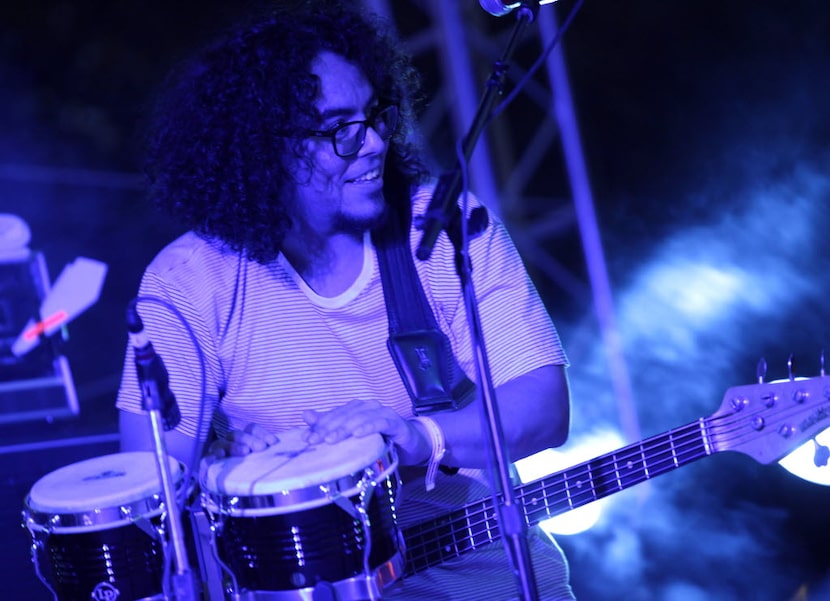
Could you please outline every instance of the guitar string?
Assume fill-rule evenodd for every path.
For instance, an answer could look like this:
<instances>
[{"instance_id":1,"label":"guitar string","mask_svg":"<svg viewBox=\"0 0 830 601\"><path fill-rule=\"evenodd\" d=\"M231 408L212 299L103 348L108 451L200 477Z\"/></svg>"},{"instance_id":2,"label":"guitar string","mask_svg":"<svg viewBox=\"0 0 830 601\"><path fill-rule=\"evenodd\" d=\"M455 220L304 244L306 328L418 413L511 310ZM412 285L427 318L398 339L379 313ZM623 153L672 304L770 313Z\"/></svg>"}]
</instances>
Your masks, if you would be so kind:
<instances>
[{"instance_id":1,"label":"guitar string","mask_svg":"<svg viewBox=\"0 0 830 601\"><path fill-rule=\"evenodd\" d=\"M547 515L562 513L549 500L558 496L563 511L580 506L672 470L713 453L730 449L734 444L751 439L758 434L749 430L742 436L740 424L746 423L753 412L748 412L738 418L733 414L705 418L622 448L608 455L588 461L553 475L522 486L517 499L521 499L528 521L533 522L532 515L537 512ZM439 519L412 527L404 531L410 545L407 550L409 568L417 570L427 567L418 565L418 559L424 560L437 554L445 558L453 557L499 538L497 523L492 528L486 525L496 517L491 501L472 504ZM608 488L607 492L598 497L596 485L568 488L569 481L583 475L589 482L606 481L611 476L618 486ZM800 409L796 406L784 413L798 413ZM620 474L620 466L625 464L628 474ZM552 494L544 494L546 488L553 488L556 492ZM631 480L631 474L639 472L642 467L642 474ZM536 497L541 493L544 500L540 505ZM711 447L707 450L704 442L708 437ZM643 455L654 455L644 462ZM567 496L567 502L563 503L562 494ZM551 481L558 478L562 481L557 484ZM449 538L449 544L439 544ZM731 429L718 422L725 422ZM479 541L481 533L486 537ZM419 543L410 544L419 538Z\"/></svg>"},{"instance_id":2,"label":"guitar string","mask_svg":"<svg viewBox=\"0 0 830 601\"><path fill-rule=\"evenodd\" d=\"M408 542L407 549L408 563L413 570L423 569L429 565L419 565L437 554L447 559L486 544L500 537L492 502L488 500L471 506L481 505L478 510L468 506L435 520L409 528L405 532L405 538ZM618 469L608 471L603 468L615 462L595 459L523 486L517 499L532 499L546 488L556 489L557 493L545 497L558 497L562 500L570 493L563 510L582 505L597 498L593 487L587 485L582 491L579 487L568 489L568 483L579 476L586 476L589 482L599 476L618 473ZM617 465L635 458L640 462L644 453L649 453L652 448L666 448L665 440L671 438L675 446L675 455L683 456L690 444L699 449L701 445L700 421L698 421L618 450L614 455ZM658 475L667 469L660 466L662 459L648 464ZM544 508L540 508L546 516L557 503L544 502ZM526 517L534 511L534 503L524 503ZM484 528L487 537L481 541L476 540ZM592 462L597 469L591 474L588 467ZM486 526L489 521L495 522L493 527ZM697 457L706 455L699 451ZM691 460L683 458L683 464ZM645 475L640 481L648 479ZM676 467L672 458L672 467ZM556 478L559 482L553 483Z\"/></svg>"}]
</instances>

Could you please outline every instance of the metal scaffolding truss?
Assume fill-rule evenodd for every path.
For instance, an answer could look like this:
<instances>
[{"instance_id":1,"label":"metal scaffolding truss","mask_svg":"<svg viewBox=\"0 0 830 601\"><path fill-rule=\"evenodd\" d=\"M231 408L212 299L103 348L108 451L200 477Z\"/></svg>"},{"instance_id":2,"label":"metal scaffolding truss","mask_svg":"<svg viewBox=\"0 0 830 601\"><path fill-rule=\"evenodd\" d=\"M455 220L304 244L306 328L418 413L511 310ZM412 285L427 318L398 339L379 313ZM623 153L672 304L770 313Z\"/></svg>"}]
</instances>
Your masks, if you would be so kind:
<instances>
[{"instance_id":1,"label":"metal scaffolding truss","mask_svg":"<svg viewBox=\"0 0 830 601\"><path fill-rule=\"evenodd\" d=\"M630 382L615 321L611 291L572 99L562 44L556 43L540 70L526 82L512 104L489 125L469 163L471 185L479 197L506 222L535 282L567 292L583 306L593 303L618 409L620 424L627 439L640 439L638 420L632 399ZM434 72L426 76L430 98L421 118L421 133L436 161L446 169L455 162L455 142L465 134L474 117L487 79L513 31L513 14L497 20L473 2L435 0L364 0L365 6L395 23L401 38L419 65ZM522 79L526 70L556 38L559 27L554 7L543 7L517 48L514 61L509 65L508 80L511 85ZM578 238L579 243L562 246L563 237Z\"/></svg>"}]
</instances>

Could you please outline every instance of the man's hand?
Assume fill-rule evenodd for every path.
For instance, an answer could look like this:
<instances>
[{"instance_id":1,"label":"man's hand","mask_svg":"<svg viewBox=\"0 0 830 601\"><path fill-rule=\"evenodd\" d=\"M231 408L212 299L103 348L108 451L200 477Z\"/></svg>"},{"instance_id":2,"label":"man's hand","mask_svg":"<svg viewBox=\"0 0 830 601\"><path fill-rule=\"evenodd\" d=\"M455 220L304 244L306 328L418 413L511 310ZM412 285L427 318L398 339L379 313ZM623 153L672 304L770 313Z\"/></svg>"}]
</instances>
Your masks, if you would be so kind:
<instances>
[{"instance_id":1,"label":"man's hand","mask_svg":"<svg viewBox=\"0 0 830 601\"><path fill-rule=\"evenodd\" d=\"M303 418L310 427L306 440L312 444L324 442L332 444L353 436L360 437L378 433L390 440L397 446L399 462L405 465L421 464L428 460L431 452L431 443L428 434L418 422L404 418L391 409L373 400L353 400L348 403L328 412L319 412L315 410L307 410L303 412Z\"/></svg>"},{"instance_id":2,"label":"man's hand","mask_svg":"<svg viewBox=\"0 0 830 601\"><path fill-rule=\"evenodd\" d=\"M215 441L209 446L208 454L216 458L244 456L253 452L262 451L278 442L278 437L256 424L250 424L242 430L233 430L224 438Z\"/></svg>"}]
</instances>

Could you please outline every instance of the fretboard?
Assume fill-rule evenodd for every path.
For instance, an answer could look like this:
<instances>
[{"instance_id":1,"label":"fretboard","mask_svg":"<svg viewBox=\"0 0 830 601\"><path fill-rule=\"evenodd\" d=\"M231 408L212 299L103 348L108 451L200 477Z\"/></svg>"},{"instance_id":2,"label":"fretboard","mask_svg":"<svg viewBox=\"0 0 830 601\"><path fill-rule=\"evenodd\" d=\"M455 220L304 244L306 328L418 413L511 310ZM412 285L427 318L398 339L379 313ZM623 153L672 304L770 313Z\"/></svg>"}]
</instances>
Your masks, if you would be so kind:
<instances>
[{"instance_id":1,"label":"fretboard","mask_svg":"<svg viewBox=\"0 0 830 601\"><path fill-rule=\"evenodd\" d=\"M515 498L523 513L528 526L533 526L544 520L608 496L716 452L709 440L709 423L712 418L700 420L614 451L516 488ZM500 535L497 513L491 497L471 503L443 516L404 529L403 534L406 545L406 563L405 576L417 572L498 540Z\"/></svg>"}]
</instances>

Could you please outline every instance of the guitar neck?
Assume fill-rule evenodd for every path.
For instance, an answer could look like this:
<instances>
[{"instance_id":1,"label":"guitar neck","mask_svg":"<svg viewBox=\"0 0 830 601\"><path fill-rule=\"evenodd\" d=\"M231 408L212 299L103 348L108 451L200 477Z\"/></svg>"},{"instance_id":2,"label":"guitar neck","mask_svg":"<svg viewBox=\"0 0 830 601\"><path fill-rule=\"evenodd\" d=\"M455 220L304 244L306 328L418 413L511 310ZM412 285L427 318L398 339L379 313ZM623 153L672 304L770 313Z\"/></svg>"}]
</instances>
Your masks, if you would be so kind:
<instances>
[{"instance_id":1,"label":"guitar neck","mask_svg":"<svg viewBox=\"0 0 830 601\"><path fill-rule=\"evenodd\" d=\"M717 451L708 433L710 418L697 421L630 445L529 483L517 486L515 498L528 526L534 526L543 520L582 506L678 468ZM472 503L438 518L403 529L407 559L405 575L417 572L495 541L501 536L492 497Z\"/></svg>"}]
</instances>

